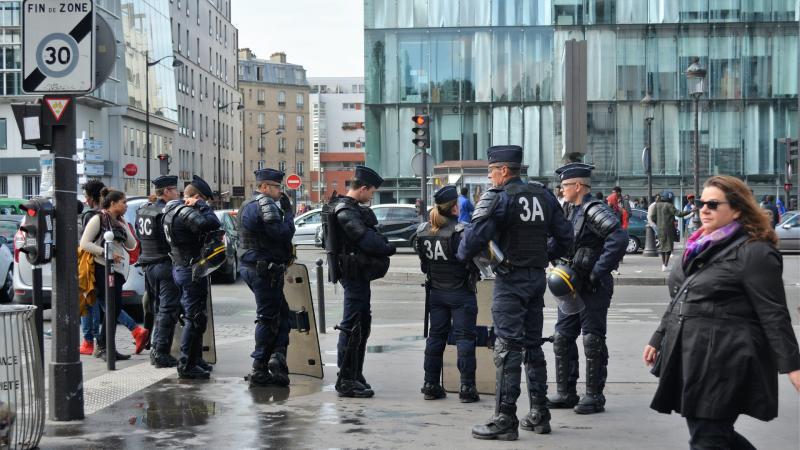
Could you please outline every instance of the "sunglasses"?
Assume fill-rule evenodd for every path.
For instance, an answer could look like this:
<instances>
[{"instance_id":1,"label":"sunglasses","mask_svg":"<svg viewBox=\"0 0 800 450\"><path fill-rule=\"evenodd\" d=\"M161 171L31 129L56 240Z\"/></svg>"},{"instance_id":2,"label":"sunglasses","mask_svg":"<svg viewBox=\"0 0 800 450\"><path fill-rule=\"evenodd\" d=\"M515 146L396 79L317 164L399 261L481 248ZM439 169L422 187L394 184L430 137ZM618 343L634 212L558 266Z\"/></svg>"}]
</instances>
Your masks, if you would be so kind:
<instances>
[{"instance_id":1,"label":"sunglasses","mask_svg":"<svg viewBox=\"0 0 800 450\"><path fill-rule=\"evenodd\" d=\"M717 210L720 204L729 204L729 202L720 201L714 200L705 201L701 200L694 200L694 204L698 210L706 206L711 210Z\"/></svg>"}]
</instances>

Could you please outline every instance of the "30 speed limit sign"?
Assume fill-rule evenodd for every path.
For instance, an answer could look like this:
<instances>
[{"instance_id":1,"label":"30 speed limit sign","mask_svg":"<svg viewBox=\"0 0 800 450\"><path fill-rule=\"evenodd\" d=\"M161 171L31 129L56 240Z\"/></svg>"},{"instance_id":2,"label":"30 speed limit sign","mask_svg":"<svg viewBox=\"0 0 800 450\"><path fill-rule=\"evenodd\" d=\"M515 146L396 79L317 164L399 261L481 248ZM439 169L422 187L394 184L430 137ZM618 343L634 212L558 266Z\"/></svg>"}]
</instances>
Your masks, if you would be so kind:
<instances>
[{"instance_id":1,"label":"30 speed limit sign","mask_svg":"<svg viewBox=\"0 0 800 450\"><path fill-rule=\"evenodd\" d=\"M94 88L94 56L95 52L94 39L95 13L94 0L24 0L22 5L23 13L23 91L27 93L76 93L90 93Z\"/></svg>"}]
</instances>

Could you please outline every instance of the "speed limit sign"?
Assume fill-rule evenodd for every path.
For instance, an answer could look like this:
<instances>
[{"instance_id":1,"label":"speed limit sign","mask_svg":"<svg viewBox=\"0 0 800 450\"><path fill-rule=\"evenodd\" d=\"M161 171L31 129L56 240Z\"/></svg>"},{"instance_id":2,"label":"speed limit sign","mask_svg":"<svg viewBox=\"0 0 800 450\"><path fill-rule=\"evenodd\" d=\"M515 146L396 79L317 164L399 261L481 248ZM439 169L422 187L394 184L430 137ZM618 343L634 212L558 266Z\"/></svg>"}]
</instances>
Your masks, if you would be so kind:
<instances>
[{"instance_id":1,"label":"speed limit sign","mask_svg":"<svg viewBox=\"0 0 800 450\"><path fill-rule=\"evenodd\" d=\"M23 92L32 94L65 93L90 93L94 88L94 64L95 48L94 44L95 12L93 0L24 0L22 5L23 13Z\"/></svg>"}]
</instances>

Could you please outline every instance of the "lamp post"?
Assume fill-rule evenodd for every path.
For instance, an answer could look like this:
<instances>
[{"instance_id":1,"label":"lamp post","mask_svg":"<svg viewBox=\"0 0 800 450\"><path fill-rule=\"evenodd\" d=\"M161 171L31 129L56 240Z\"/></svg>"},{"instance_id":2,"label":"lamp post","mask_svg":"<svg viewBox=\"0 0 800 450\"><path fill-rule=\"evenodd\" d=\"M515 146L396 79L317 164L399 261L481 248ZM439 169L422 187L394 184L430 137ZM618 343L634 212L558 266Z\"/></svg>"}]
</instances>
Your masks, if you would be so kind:
<instances>
[{"instance_id":1,"label":"lamp post","mask_svg":"<svg viewBox=\"0 0 800 450\"><path fill-rule=\"evenodd\" d=\"M217 107L217 148L218 152L217 159L217 169L218 180L217 178L218 197L217 201L219 202L220 207L222 207L222 176L221 153L221 111L234 104L238 104L237 110L241 110L245 109L244 105L239 101L233 101Z\"/></svg>"},{"instance_id":2,"label":"lamp post","mask_svg":"<svg viewBox=\"0 0 800 450\"><path fill-rule=\"evenodd\" d=\"M275 128L265 131L263 131L263 125L259 127L262 131L260 131L259 147L258 150L260 154L260 158L258 164L258 170L265 168L263 166L265 162L264 157L265 149L264 136L275 130L275 136L280 136L284 130L280 128Z\"/></svg>"},{"instance_id":3,"label":"lamp post","mask_svg":"<svg viewBox=\"0 0 800 450\"><path fill-rule=\"evenodd\" d=\"M647 191L647 197L648 205L653 201L652 170L652 122L654 118L656 101L651 96L649 91L641 101L641 103L644 108L645 114L645 121L647 125L647 143L645 151L646 155ZM652 257L658 256L655 246L655 238L654 231L650 225L646 223L646 232L645 247L642 255Z\"/></svg>"},{"instance_id":4,"label":"lamp post","mask_svg":"<svg viewBox=\"0 0 800 450\"><path fill-rule=\"evenodd\" d=\"M146 195L149 197L151 193L151 178L150 169L151 157L150 134L150 113L149 90L149 73L150 67L154 66L163 60L169 58L173 58L172 67L175 68L180 67L184 64L173 55L168 55L154 61L150 61L149 55L149 51L145 51L146 70L146 74L145 78L146 82L145 95L146 105L145 105L146 139Z\"/></svg>"},{"instance_id":5,"label":"lamp post","mask_svg":"<svg viewBox=\"0 0 800 450\"><path fill-rule=\"evenodd\" d=\"M694 122L694 138L693 161L694 191L696 198L700 197L699 143L700 139L699 130L699 99L704 93L704 82L707 71L700 63L699 58L695 58L686 71L688 94L693 98L695 111ZM695 213L693 219L695 229L699 229L701 225L699 214Z\"/></svg>"}]
</instances>

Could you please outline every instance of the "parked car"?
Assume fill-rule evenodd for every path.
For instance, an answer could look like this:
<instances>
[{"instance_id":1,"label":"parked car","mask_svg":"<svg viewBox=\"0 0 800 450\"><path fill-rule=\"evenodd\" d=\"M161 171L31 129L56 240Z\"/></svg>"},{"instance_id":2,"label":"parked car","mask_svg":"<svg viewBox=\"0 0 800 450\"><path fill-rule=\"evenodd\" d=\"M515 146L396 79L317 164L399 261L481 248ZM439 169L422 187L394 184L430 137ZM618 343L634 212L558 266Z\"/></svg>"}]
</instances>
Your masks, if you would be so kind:
<instances>
[{"instance_id":1,"label":"parked car","mask_svg":"<svg viewBox=\"0 0 800 450\"><path fill-rule=\"evenodd\" d=\"M294 219L295 229L295 233L291 243L297 245L315 245L315 237L319 228L321 228L321 209L317 208L300 215Z\"/></svg>"},{"instance_id":2,"label":"parked car","mask_svg":"<svg viewBox=\"0 0 800 450\"><path fill-rule=\"evenodd\" d=\"M212 280L218 280L229 283L235 283L238 278L238 269L240 254L244 250L240 250L239 239L238 221L236 220L237 210L218 210L214 212L221 224L221 228L225 232L224 236L226 247L226 260L224 264L212 274Z\"/></svg>"},{"instance_id":3,"label":"parked car","mask_svg":"<svg viewBox=\"0 0 800 450\"><path fill-rule=\"evenodd\" d=\"M626 253L631 254L637 253L643 248L646 241L647 213L646 211L637 209L632 209L628 224L628 232L629 238Z\"/></svg>"},{"instance_id":4,"label":"parked car","mask_svg":"<svg viewBox=\"0 0 800 450\"><path fill-rule=\"evenodd\" d=\"M15 215L0 215L0 303L6 303L12 301L14 296L13 281L13 267L14 237L23 216Z\"/></svg>"},{"instance_id":5,"label":"parked car","mask_svg":"<svg viewBox=\"0 0 800 450\"><path fill-rule=\"evenodd\" d=\"M778 245L779 251L800 251L800 211L787 211L784 215L782 220L776 227L776 233L779 239Z\"/></svg>"},{"instance_id":6,"label":"parked car","mask_svg":"<svg viewBox=\"0 0 800 450\"><path fill-rule=\"evenodd\" d=\"M4 216L13 215L21 215L25 213L19 206L23 204L27 203L27 200L18 198L0 198L0 217Z\"/></svg>"},{"instance_id":7,"label":"parked car","mask_svg":"<svg viewBox=\"0 0 800 450\"><path fill-rule=\"evenodd\" d=\"M15 303L28 304L32 303L32 268L26 257L19 250L25 239L25 234L17 229L14 239L14 279L13 283ZM135 317L142 317L143 313L141 301L145 288L144 271L136 264L140 251L138 244L136 249L130 253L130 263L129 272L122 290L122 305ZM43 303L44 309L49 309L51 305L52 265L49 263L42 266ZM137 209L147 202L147 197L129 197L127 202L128 208L124 216L135 236L134 226Z\"/></svg>"},{"instance_id":8,"label":"parked car","mask_svg":"<svg viewBox=\"0 0 800 450\"><path fill-rule=\"evenodd\" d=\"M378 221L376 229L390 241L399 247L408 247L415 248L416 236L416 230L422 219L416 212L415 206L410 204L382 204L371 206L375 214ZM321 225L315 232L314 244L318 247L324 247L324 238Z\"/></svg>"}]
</instances>

